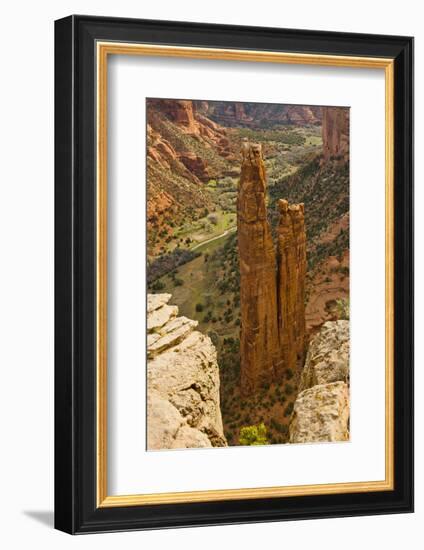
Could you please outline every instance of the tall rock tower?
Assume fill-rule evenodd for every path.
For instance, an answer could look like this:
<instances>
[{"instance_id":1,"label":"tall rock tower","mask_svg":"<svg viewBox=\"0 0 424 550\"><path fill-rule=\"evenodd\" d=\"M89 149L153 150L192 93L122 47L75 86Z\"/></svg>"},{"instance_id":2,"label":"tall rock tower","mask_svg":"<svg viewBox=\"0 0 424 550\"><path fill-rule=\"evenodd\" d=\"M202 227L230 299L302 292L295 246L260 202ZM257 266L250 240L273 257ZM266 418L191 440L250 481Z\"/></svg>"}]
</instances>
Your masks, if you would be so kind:
<instances>
[{"instance_id":1,"label":"tall rock tower","mask_svg":"<svg viewBox=\"0 0 424 550\"><path fill-rule=\"evenodd\" d=\"M240 278L241 330L240 334L241 388L243 395L254 393L262 383L281 381L285 372L290 368L294 373L298 365L303 366L305 339L305 303L306 241L303 204L289 206L287 201L279 200L280 219L278 229L278 241L276 254L266 211L266 184L265 171L260 145L250 144L245 140L242 151L243 157L237 202Z\"/></svg>"},{"instance_id":2,"label":"tall rock tower","mask_svg":"<svg viewBox=\"0 0 424 550\"><path fill-rule=\"evenodd\" d=\"M268 223L265 203L266 189L265 170L260 146L245 143L243 145L243 160L239 185L237 205L238 240L240 271L240 293L241 315L240 350L241 358L241 389L244 394L252 393L264 382L271 382L281 368L281 356L278 331L277 295L276 280L276 257L269 223Z\"/></svg>"},{"instance_id":3,"label":"tall rock tower","mask_svg":"<svg viewBox=\"0 0 424 550\"><path fill-rule=\"evenodd\" d=\"M304 203L289 206L288 201L280 199L278 205L280 214L278 230L277 258L278 268L277 284L278 294L279 331L284 370L291 369L295 374L298 364L303 365L305 345L305 288L306 266L306 236L304 220Z\"/></svg>"},{"instance_id":4,"label":"tall rock tower","mask_svg":"<svg viewBox=\"0 0 424 550\"><path fill-rule=\"evenodd\" d=\"M323 149L324 159L327 160L334 157L339 158L348 159L349 149L349 109L346 107L323 107L322 131Z\"/></svg>"}]
</instances>

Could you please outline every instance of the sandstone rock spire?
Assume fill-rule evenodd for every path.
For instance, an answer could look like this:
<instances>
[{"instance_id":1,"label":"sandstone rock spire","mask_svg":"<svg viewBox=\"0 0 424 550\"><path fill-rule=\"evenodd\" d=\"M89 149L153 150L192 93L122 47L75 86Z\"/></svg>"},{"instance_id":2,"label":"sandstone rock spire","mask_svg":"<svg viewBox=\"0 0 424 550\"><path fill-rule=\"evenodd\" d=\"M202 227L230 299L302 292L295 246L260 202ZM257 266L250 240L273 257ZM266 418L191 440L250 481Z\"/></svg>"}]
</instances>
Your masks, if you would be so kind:
<instances>
[{"instance_id":1,"label":"sandstone rock spire","mask_svg":"<svg viewBox=\"0 0 424 550\"><path fill-rule=\"evenodd\" d=\"M241 329L240 335L241 389L244 394L253 393L265 382L281 381L285 372L290 368L294 375L298 366L303 366L305 343L305 309L306 239L304 219L304 204L290 205L284 200L279 201L280 218L276 253L266 212L266 179L261 146L244 141L242 148L242 164L237 203L238 237L240 276Z\"/></svg>"},{"instance_id":2,"label":"sandstone rock spire","mask_svg":"<svg viewBox=\"0 0 424 550\"><path fill-rule=\"evenodd\" d=\"M305 345L305 287L306 265L306 237L304 219L304 204L289 205L286 200L280 199L278 203L280 215L278 230L278 271L277 280L278 296L279 330L284 370L291 369L295 374L298 364L303 365Z\"/></svg>"},{"instance_id":3,"label":"sandstone rock spire","mask_svg":"<svg viewBox=\"0 0 424 550\"><path fill-rule=\"evenodd\" d=\"M243 160L239 185L237 206L238 239L240 274L241 332L240 337L241 371L241 389L244 394L252 393L264 382L272 381L280 367L280 351L278 329L276 274L276 259L270 226L267 219L265 200L266 190L265 168L262 157L260 146L244 143L242 151Z\"/></svg>"}]
</instances>

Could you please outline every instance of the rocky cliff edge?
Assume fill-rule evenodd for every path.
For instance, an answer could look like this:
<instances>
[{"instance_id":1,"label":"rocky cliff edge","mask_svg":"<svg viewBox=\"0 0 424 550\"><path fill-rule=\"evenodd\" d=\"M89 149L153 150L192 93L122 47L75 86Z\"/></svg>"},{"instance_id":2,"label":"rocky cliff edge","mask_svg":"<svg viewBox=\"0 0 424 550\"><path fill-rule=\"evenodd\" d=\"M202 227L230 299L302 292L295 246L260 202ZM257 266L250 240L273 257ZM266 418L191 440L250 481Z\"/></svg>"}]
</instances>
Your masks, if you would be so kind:
<instances>
[{"instance_id":1,"label":"rocky cliff edge","mask_svg":"<svg viewBox=\"0 0 424 550\"><path fill-rule=\"evenodd\" d=\"M298 396L294 404L294 408L289 430L291 443L348 441L349 437L349 420L350 416L349 395L349 321L340 320L335 322L326 322L319 333L311 340L306 360L300 379Z\"/></svg>"},{"instance_id":2,"label":"rocky cliff edge","mask_svg":"<svg viewBox=\"0 0 424 550\"><path fill-rule=\"evenodd\" d=\"M171 294L149 294L147 302L147 350L148 354L147 377L147 445L149 450L203 447L217 447L228 446L223 431L219 394L219 370L217 362L216 350L209 338L195 330L198 323L183 316L178 317L178 307L168 304Z\"/></svg>"}]
</instances>

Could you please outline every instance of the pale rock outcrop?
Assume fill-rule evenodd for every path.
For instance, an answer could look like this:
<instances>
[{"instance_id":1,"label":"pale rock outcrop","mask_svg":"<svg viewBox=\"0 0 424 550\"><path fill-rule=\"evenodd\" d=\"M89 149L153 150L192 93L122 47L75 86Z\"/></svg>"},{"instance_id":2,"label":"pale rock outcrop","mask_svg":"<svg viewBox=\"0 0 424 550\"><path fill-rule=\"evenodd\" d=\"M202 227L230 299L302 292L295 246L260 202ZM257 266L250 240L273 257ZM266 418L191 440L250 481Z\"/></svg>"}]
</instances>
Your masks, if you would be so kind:
<instances>
[{"instance_id":1,"label":"pale rock outcrop","mask_svg":"<svg viewBox=\"0 0 424 550\"><path fill-rule=\"evenodd\" d=\"M162 327L172 318L176 316L178 312L178 308L176 306L172 306L164 305L164 306L155 311L153 311L147 320L147 327L148 331L153 331Z\"/></svg>"},{"instance_id":2,"label":"pale rock outcrop","mask_svg":"<svg viewBox=\"0 0 424 550\"><path fill-rule=\"evenodd\" d=\"M219 394L219 374L215 348L208 337L195 330L198 322L182 317L177 317L178 308L168 305L171 296L168 294L148 295L148 329L147 347L148 355L147 378L147 418L147 444L149 450L201 447L227 446L223 430ZM152 318L161 320L153 322L149 322Z\"/></svg>"},{"instance_id":3,"label":"pale rock outcrop","mask_svg":"<svg viewBox=\"0 0 424 550\"><path fill-rule=\"evenodd\" d=\"M349 421L350 415L349 392L349 321L342 320L333 322L326 322L319 333L312 340L309 346L305 364L300 377L299 386L299 393L295 402L289 429L290 443L348 441L349 437Z\"/></svg>"},{"instance_id":4,"label":"pale rock outcrop","mask_svg":"<svg viewBox=\"0 0 424 550\"><path fill-rule=\"evenodd\" d=\"M332 382L334 383L316 385L300 393L296 400L290 427L290 443L323 442L345 441L349 439L349 393L347 384L343 382Z\"/></svg>"},{"instance_id":5,"label":"pale rock outcrop","mask_svg":"<svg viewBox=\"0 0 424 550\"><path fill-rule=\"evenodd\" d=\"M337 381L341 381L349 383L349 321L345 320L324 323L320 331L312 340L309 347L305 364L301 374L299 388L300 392L319 384L326 384Z\"/></svg>"},{"instance_id":6,"label":"pale rock outcrop","mask_svg":"<svg viewBox=\"0 0 424 550\"><path fill-rule=\"evenodd\" d=\"M168 303L171 297L171 294L164 293L160 294L147 294L147 313L148 315L152 312L160 308Z\"/></svg>"}]
</instances>

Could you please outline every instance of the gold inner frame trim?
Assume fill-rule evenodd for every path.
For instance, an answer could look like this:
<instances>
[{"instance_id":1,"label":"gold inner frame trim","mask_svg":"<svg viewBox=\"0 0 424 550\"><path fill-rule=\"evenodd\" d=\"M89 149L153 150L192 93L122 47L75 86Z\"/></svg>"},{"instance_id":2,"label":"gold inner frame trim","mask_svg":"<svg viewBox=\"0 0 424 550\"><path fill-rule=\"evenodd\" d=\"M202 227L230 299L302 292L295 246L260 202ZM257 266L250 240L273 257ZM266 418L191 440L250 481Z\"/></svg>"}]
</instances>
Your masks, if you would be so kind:
<instances>
[{"instance_id":1,"label":"gold inner frame trim","mask_svg":"<svg viewBox=\"0 0 424 550\"><path fill-rule=\"evenodd\" d=\"M389 58L359 57L241 50L153 45L145 44L98 41L96 45L97 63L97 229L97 358L97 507L138 506L152 504L163 504L282 497L382 491L394 490L394 281L394 60ZM385 69L385 217L385 281L386 285L385 340L385 480L339 483L214 490L109 496L107 490L107 64L109 55L129 55L256 62L359 68Z\"/></svg>"}]
</instances>

